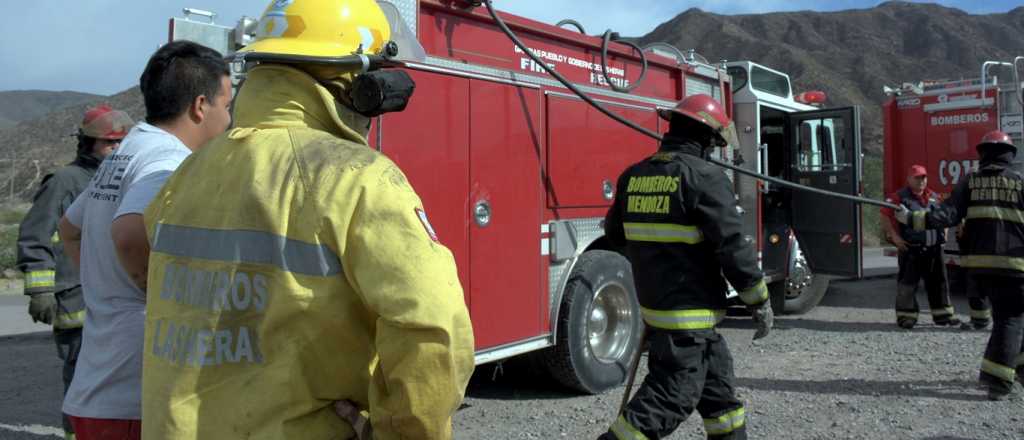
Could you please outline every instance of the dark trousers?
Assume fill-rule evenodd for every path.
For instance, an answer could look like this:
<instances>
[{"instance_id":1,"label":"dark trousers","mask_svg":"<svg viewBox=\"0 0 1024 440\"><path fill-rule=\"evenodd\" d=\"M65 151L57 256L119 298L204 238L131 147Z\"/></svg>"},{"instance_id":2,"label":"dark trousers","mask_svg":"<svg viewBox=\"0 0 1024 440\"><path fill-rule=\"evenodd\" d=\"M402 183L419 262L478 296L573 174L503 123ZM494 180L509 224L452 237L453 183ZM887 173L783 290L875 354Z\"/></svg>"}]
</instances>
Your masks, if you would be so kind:
<instances>
[{"instance_id":1,"label":"dark trousers","mask_svg":"<svg viewBox=\"0 0 1024 440\"><path fill-rule=\"evenodd\" d=\"M696 409L704 419L705 430L709 439L738 440L746 439L744 406L735 396L732 358L723 337L712 330L693 332L677 332L648 329L648 339L650 346L648 362L649 372L623 414L603 438L623 440L637 438L660 439L669 435Z\"/></svg>"},{"instance_id":2,"label":"dark trousers","mask_svg":"<svg viewBox=\"0 0 1024 440\"><path fill-rule=\"evenodd\" d=\"M927 293L933 321L939 324L949 322L954 316L954 312L947 287L947 281L945 267L942 258L941 246L921 247L912 246L909 250L898 255L899 269L897 283L897 294L895 304L896 313L898 321L909 320L915 324L918 318L919 308L916 294L918 285L923 279Z\"/></svg>"},{"instance_id":3,"label":"dark trousers","mask_svg":"<svg viewBox=\"0 0 1024 440\"><path fill-rule=\"evenodd\" d=\"M64 362L62 375L65 395L69 387L74 376L75 368L80 350L82 337L82 328L74 328L72 329L54 329L54 337L57 348L59 358ZM72 425L67 415L63 415L63 427L66 434L73 434L74 432Z\"/></svg>"},{"instance_id":4,"label":"dark trousers","mask_svg":"<svg viewBox=\"0 0 1024 440\"><path fill-rule=\"evenodd\" d=\"M1024 278L983 275L972 276L976 288L988 297L992 304L993 327L984 356L980 376L981 380L991 388L1005 392L1010 390L1017 375L1024 372L1024 357L1022 353L1024 349Z\"/></svg>"},{"instance_id":5,"label":"dark trousers","mask_svg":"<svg viewBox=\"0 0 1024 440\"><path fill-rule=\"evenodd\" d=\"M973 286L973 282L968 275L968 269L961 267L954 267L948 269L947 273L949 290L951 295L962 295L967 298L970 311L971 323L977 328L981 328L990 324L991 318L991 308L986 296L982 294Z\"/></svg>"}]
</instances>

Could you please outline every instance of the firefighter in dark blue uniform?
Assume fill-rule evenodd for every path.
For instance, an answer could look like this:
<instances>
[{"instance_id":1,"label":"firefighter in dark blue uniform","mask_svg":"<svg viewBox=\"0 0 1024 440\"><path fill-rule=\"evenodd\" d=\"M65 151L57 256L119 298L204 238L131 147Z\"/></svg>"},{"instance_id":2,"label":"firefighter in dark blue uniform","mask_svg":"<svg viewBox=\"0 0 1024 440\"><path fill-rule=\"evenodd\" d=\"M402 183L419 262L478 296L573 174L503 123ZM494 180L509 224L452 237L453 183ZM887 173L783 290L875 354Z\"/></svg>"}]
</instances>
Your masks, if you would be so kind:
<instances>
[{"instance_id":1,"label":"firefighter in dark blue uniform","mask_svg":"<svg viewBox=\"0 0 1024 440\"><path fill-rule=\"evenodd\" d=\"M766 336L771 329L773 318L767 288L758 264L753 242L742 234L742 222L731 183L723 171L704 159L712 148L737 143L734 125L720 104L707 95L694 95L686 98L673 110L659 112L671 124L657 153L627 169L618 181L615 201L605 220L605 234L614 245L620 247L631 262L649 343L648 374L640 388L603 439L658 439L670 435L695 409L702 415L708 439L746 439L745 407L735 394L732 359L723 337L714 328L723 317L727 306L727 279L751 310L758 325L755 339Z\"/></svg>"},{"instance_id":2,"label":"firefighter in dark blue uniform","mask_svg":"<svg viewBox=\"0 0 1024 440\"><path fill-rule=\"evenodd\" d=\"M125 113L101 104L87 111L79 128L77 154L73 162L44 177L30 209L20 225L17 246L17 266L24 274L24 293L30 296L29 313L33 321L52 325L59 356L64 362L63 379L65 392L72 379L80 347L85 310L78 274L68 256L64 255L62 246L56 233L58 222L75 199L85 188L103 159L112 152L126 135L133 122ZM70 423L65 416L64 429L68 438L74 437Z\"/></svg>"},{"instance_id":3,"label":"firefighter in dark blue uniform","mask_svg":"<svg viewBox=\"0 0 1024 440\"><path fill-rule=\"evenodd\" d=\"M945 239L945 229L934 229L923 231L916 231L906 225L898 224L893 217L892 208L882 208L883 224L890 242L899 248L898 263L899 267L895 305L897 323L901 328L911 329L917 324L919 311L917 296L918 284L923 280L927 294L933 322L941 326L952 326L960 324L960 320L955 317L955 311L951 303L948 287L946 270L942 250ZM927 187L927 171L922 165L912 165L908 173L907 186L886 198L888 202L906 207L910 212L925 211L940 203L939 196Z\"/></svg>"},{"instance_id":4,"label":"firefighter in dark blue uniform","mask_svg":"<svg viewBox=\"0 0 1024 440\"><path fill-rule=\"evenodd\" d=\"M969 272L973 288L992 302L993 328L981 366L980 380L988 389L988 397L993 400L1005 400L1011 393L1013 384L1024 372L1024 254L1024 175L1013 168L1012 162L1018 151L1010 137L1003 132L996 131L986 134L977 148L980 156L980 168L958 184L954 189L950 198L928 211L911 211L902 206L894 215L901 223L908 224L918 231L956 226L965 218L964 254L961 263Z\"/></svg>"}]
</instances>

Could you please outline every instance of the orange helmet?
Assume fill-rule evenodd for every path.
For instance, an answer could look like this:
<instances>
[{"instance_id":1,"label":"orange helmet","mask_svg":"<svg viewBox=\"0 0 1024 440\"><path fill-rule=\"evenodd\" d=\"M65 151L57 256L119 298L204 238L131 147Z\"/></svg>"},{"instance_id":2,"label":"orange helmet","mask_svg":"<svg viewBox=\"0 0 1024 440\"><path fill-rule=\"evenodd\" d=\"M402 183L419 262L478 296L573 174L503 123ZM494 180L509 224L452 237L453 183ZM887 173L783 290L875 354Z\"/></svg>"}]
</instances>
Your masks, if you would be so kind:
<instances>
[{"instance_id":1,"label":"orange helmet","mask_svg":"<svg viewBox=\"0 0 1024 440\"><path fill-rule=\"evenodd\" d=\"M684 116L709 128L717 135L719 146L732 145L738 147L739 143L734 124L726 110L720 103L710 96L705 94L695 94L687 97L680 101L674 109L658 109L658 115L667 121L671 121L676 115Z\"/></svg>"},{"instance_id":2,"label":"orange helmet","mask_svg":"<svg viewBox=\"0 0 1024 440\"><path fill-rule=\"evenodd\" d=\"M997 130L993 130L984 135L981 141L976 148L980 153L982 148L986 146L998 146L1010 149L1012 151L1016 154L1018 148L1014 144L1011 137L1004 132Z\"/></svg>"},{"instance_id":3,"label":"orange helmet","mask_svg":"<svg viewBox=\"0 0 1024 440\"><path fill-rule=\"evenodd\" d=\"M80 126L80 131L81 135L94 138L111 140L124 138L134 123L130 117L123 111L116 110L105 103L87 110Z\"/></svg>"}]
</instances>

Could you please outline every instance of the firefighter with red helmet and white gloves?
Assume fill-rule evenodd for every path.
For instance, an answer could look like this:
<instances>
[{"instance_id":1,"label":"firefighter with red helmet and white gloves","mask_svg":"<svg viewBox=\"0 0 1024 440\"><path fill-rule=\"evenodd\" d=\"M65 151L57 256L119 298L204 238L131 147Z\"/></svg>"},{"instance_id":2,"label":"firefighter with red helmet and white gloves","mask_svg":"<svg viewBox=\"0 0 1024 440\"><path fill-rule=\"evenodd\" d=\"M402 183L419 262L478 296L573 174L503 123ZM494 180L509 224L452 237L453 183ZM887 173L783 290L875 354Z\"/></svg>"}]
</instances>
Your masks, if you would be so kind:
<instances>
[{"instance_id":1,"label":"firefighter with red helmet and white gloves","mask_svg":"<svg viewBox=\"0 0 1024 440\"><path fill-rule=\"evenodd\" d=\"M367 144L371 118L404 108L414 88L411 78L399 69L373 70L372 57L382 54L391 39L401 39L374 0L276 0L263 12L256 41L239 51L250 68L234 102L234 127L180 166L144 214L151 243L143 388L143 437L149 439L250 438L311 439L450 439L452 417L462 400L475 363L473 332L453 256L433 232L421 201L400 168ZM184 334L196 335L195 343L182 341Z\"/></svg>"},{"instance_id":2,"label":"firefighter with red helmet and white gloves","mask_svg":"<svg viewBox=\"0 0 1024 440\"><path fill-rule=\"evenodd\" d=\"M107 105L99 105L87 110L77 132L77 155L71 163L44 177L30 209L20 225L17 246L17 266L25 274L24 293L30 297L29 313L34 321L52 324L59 357L64 361L63 376L65 391L73 376L81 344L85 308L78 274L68 256L64 254L63 247L56 234L58 222L75 199L85 188L103 160L116 149L134 123L128 115ZM64 429L68 436L74 435L71 425L65 416Z\"/></svg>"},{"instance_id":3,"label":"firefighter with red helmet and white gloves","mask_svg":"<svg viewBox=\"0 0 1024 440\"><path fill-rule=\"evenodd\" d=\"M628 168L619 179L615 200L605 219L605 233L611 242L622 249L631 262L649 343L649 373L628 406L601 439L655 439L670 435L695 409L701 414L708 439L746 439L744 404L734 395L732 359L724 339L715 329L728 304L726 279L739 293L740 299L748 305L758 326L754 339L766 336L772 328L773 316L767 287L758 265L753 242L742 234L742 222L730 181L721 169L704 160L713 148L737 143L735 129L723 106L708 95L691 95L679 103L675 109L658 112L671 124L657 153Z\"/></svg>"},{"instance_id":4,"label":"firefighter with red helmet and white gloves","mask_svg":"<svg viewBox=\"0 0 1024 440\"><path fill-rule=\"evenodd\" d=\"M917 299L918 284L923 280L927 294L933 323L940 326L956 326L960 324L951 302L942 247L946 240L946 229L915 231L910 226L899 224L893 217L893 209L885 207L880 209L882 217L882 227L889 241L898 248L898 273L895 305L896 321L898 326L905 329L912 329L918 323L919 307ZM928 187L928 175L923 165L912 165L907 174L907 186L887 197L887 202L907 207L911 211L925 211L940 203L940 197Z\"/></svg>"},{"instance_id":5,"label":"firefighter with red helmet and white gloves","mask_svg":"<svg viewBox=\"0 0 1024 440\"><path fill-rule=\"evenodd\" d=\"M894 213L897 220L919 231L955 226L965 219L964 256L960 262L969 272L973 287L991 300L994 324L981 367L980 380L988 389L988 397L992 400L1005 400L1011 393L1015 379L1020 382L1024 369L1022 351L1024 344L1024 175L1011 164L1018 150L1008 135L1000 131L994 131L985 135L977 147L980 158L979 170L969 175L955 187L949 199L927 211L911 211L902 206Z\"/></svg>"}]
</instances>

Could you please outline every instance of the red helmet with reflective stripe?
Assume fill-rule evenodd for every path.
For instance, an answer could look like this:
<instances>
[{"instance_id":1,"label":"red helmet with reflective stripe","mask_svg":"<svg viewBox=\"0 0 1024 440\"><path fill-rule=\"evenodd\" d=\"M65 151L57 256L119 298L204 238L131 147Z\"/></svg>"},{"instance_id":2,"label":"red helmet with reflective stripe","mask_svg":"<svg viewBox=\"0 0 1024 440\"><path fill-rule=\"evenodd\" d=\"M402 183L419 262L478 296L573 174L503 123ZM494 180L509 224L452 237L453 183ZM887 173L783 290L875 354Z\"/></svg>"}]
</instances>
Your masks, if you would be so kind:
<instances>
[{"instance_id":1,"label":"red helmet with reflective stripe","mask_svg":"<svg viewBox=\"0 0 1024 440\"><path fill-rule=\"evenodd\" d=\"M116 110L105 103L87 110L80 126L81 134L88 137L111 140L124 138L134 123L130 117L123 111Z\"/></svg>"},{"instance_id":2,"label":"red helmet with reflective stripe","mask_svg":"<svg viewBox=\"0 0 1024 440\"><path fill-rule=\"evenodd\" d=\"M729 145L739 146L734 124L725 108L711 96L704 94L695 94L687 97L680 101L674 109L661 109L657 112L664 119L670 121L676 115L684 116L710 128L719 138L720 146Z\"/></svg>"},{"instance_id":3,"label":"red helmet with reflective stripe","mask_svg":"<svg viewBox=\"0 0 1024 440\"><path fill-rule=\"evenodd\" d=\"M985 146L1000 146L1008 148L1016 154L1017 148L1010 136L1004 132L997 130L993 130L984 135L980 143L976 147L979 152Z\"/></svg>"}]
</instances>

